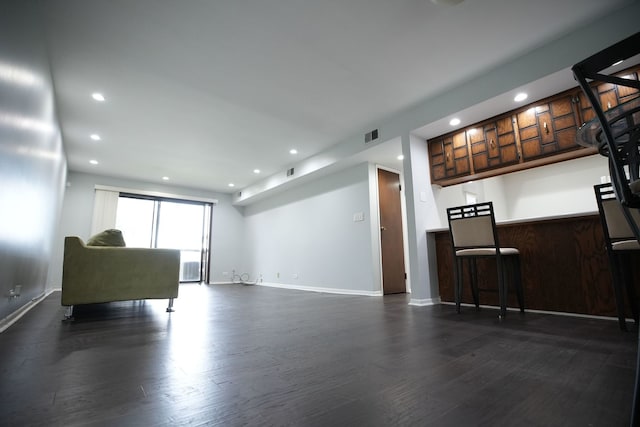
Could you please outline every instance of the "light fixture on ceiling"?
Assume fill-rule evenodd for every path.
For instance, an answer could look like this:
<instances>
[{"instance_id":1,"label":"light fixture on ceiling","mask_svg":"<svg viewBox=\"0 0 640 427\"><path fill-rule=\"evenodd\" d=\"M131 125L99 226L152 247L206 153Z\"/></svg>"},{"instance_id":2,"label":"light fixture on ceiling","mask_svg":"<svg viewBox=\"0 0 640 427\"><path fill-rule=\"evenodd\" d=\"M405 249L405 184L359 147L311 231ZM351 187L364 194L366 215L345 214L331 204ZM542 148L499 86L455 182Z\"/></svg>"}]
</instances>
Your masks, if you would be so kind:
<instances>
[{"instance_id":1,"label":"light fixture on ceiling","mask_svg":"<svg viewBox=\"0 0 640 427\"><path fill-rule=\"evenodd\" d=\"M261 170L260 172L260 169L254 169L253 172L255 174L260 174Z\"/></svg>"},{"instance_id":2,"label":"light fixture on ceiling","mask_svg":"<svg viewBox=\"0 0 640 427\"><path fill-rule=\"evenodd\" d=\"M97 134L92 134L91 133L90 138L95 141L100 141L101 139L101 137Z\"/></svg>"},{"instance_id":3,"label":"light fixture on ceiling","mask_svg":"<svg viewBox=\"0 0 640 427\"><path fill-rule=\"evenodd\" d=\"M162 180L167 181L170 179L168 176L164 176L163 175Z\"/></svg>"},{"instance_id":4,"label":"light fixture on ceiling","mask_svg":"<svg viewBox=\"0 0 640 427\"><path fill-rule=\"evenodd\" d=\"M515 95L514 100L516 102L521 102L527 99L528 95L527 93L521 92Z\"/></svg>"},{"instance_id":5,"label":"light fixture on ceiling","mask_svg":"<svg viewBox=\"0 0 640 427\"><path fill-rule=\"evenodd\" d=\"M233 183L229 183L228 186L231 187L235 187L235 184Z\"/></svg>"},{"instance_id":6,"label":"light fixture on ceiling","mask_svg":"<svg viewBox=\"0 0 640 427\"><path fill-rule=\"evenodd\" d=\"M458 118L452 118L449 123L452 126L456 126L460 124L461 122L462 121Z\"/></svg>"},{"instance_id":7,"label":"light fixture on ceiling","mask_svg":"<svg viewBox=\"0 0 640 427\"><path fill-rule=\"evenodd\" d=\"M404 160L404 155L400 154L402 155L398 155L397 157L397 160Z\"/></svg>"},{"instance_id":8,"label":"light fixture on ceiling","mask_svg":"<svg viewBox=\"0 0 640 427\"><path fill-rule=\"evenodd\" d=\"M437 5L452 6L460 3L465 0L431 0L432 3Z\"/></svg>"},{"instance_id":9,"label":"light fixture on ceiling","mask_svg":"<svg viewBox=\"0 0 640 427\"><path fill-rule=\"evenodd\" d=\"M623 61L624 63L624 60L620 60L616 62L611 65L611 66L615 66L621 64Z\"/></svg>"},{"instance_id":10,"label":"light fixture on ceiling","mask_svg":"<svg viewBox=\"0 0 640 427\"><path fill-rule=\"evenodd\" d=\"M96 92L92 94L92 98L97 101L101 102L105 101L105 98L103 94L98 92Z\"/></svg>"},{"instance_id":11,"label":"light fixture on ceiling","mask_svg":"<svg viewBox=\"0 0 640 427\"><path fill-rule=\"evenodd\" d=\"M293 155L294 155L298 153L298 151L296 149L292 149L288 152Z\"/></svg>"},{"instance_id":12,"label":"light fixture on ceiling","mask_svg":"<svg viewBox=\"0 0 640 427\"><path fill-rule=\"evenodd\" d=\"M100 163L97 160L93 159L88 162L93 165L97 165Z\"/></svg>"}]
</instances>

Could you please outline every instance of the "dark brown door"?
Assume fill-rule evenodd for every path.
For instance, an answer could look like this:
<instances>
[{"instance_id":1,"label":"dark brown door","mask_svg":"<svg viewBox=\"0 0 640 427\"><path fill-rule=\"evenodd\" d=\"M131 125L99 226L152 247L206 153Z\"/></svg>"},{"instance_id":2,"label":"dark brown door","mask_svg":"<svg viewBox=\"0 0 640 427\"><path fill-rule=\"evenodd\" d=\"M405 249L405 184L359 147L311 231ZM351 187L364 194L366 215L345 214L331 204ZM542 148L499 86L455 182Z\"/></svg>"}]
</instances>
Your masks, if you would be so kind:
<instances>
[{"instance_id":1,"label":"dark brown door","mask_svg":"<svg viewBox=\"0 0 640 427\"><path fill-rule=\"evenodd\" d=\"M402 221L400 191L400 178L398 174L384 170L378 168L378 182L381 237L383 294L406 293Z\"/></svg>"}]
</instances>

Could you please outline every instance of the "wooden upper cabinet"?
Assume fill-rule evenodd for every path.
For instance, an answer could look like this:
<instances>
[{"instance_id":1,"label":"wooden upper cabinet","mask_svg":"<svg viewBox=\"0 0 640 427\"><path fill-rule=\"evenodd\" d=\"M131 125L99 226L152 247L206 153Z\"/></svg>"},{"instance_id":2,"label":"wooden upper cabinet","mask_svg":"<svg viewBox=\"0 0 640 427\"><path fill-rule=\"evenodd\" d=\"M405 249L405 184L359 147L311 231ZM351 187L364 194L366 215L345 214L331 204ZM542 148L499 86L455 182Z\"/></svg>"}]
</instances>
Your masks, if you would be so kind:
<instances>
[{"instance_id":1,"label":"wooden upper cabinet","mask_svg":"<svg viewBox=\"0 0 640 427\"><path fill-rule=\"evenodd\" d=\"M429 149L432 183L445 186L566 160L596 153L596 149L579 146L576 142L576 132L581 125L593 119L595 115L589 101L580 88L576 87L518 109L500 115L468 127L427 141ZM639 96L637 89L605 83L597 85L595 89L605 111ZM635 66L615 75L623 78L639 80L640 66Z\"/></svg>"},{"instance_id":2,"label":"wooden upper cabinet","mask_svg":"<svg viewBox=\"0 0 640 427\"><path fill-rule=\"evenodd\" d=\"M565 151L582 148L574 142L578 124L577 112L574 108L576 91L570 91L559 96L526 107L516 112L516 117L522 151L522 156L524 161Z\"/></svg>"},{"instance_id":3,"label":"wooden upper cabinet","mask_svg":"<svg viewBox=\"0 0 640 427\"><path fill-rule=\"evenodd\" d=\"M473 127L466 129L467 139L472 155L472 160L473 168L476 173L508 165L517 163L519 160L515 131L512 121L511 115L485 122Z\"/></svg>"},{"instance_id":4,"label":"wooden upper cabinet","mask_svg":"<svg viewBox=\"0 0 640 427\"><path fill-rule=\"evenodd\" d=\"M638 96L638 89L606 83L597 85L597 91L598 97L604 112ZM579 119L580 125L586 123L595 118L595 114L591 105L587 98L581 90L578 90L576 94L577 104L579 107ZM615 74L619 77L634 80L638 80L640 72L640 66Z\"/></svg>"}]
</instances>

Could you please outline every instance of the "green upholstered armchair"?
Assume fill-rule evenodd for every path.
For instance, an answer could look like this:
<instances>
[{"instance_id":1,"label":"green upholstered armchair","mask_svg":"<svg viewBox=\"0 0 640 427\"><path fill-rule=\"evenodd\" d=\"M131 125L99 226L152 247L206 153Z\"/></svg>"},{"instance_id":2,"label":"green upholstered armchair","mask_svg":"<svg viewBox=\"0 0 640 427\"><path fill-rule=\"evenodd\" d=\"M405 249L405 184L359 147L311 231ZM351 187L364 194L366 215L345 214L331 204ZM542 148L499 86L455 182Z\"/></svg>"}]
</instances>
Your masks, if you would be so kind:
<instances>
[{"instance_id":1,"label":"green upholstered armchair","mask_svg":"<svg viewBox=\"0 0 640 427\"><path fill-rule=\"evenodd\" d=\"M86 246L79 237L65 237L61 303L67 307L66 317L70 318L73 313L73 305L144 299L169 299L168 311L172 311L173 301L178 295L180 260L180 251L172 249L155 249L99 246Z\"/></svg>"}]
</instances>

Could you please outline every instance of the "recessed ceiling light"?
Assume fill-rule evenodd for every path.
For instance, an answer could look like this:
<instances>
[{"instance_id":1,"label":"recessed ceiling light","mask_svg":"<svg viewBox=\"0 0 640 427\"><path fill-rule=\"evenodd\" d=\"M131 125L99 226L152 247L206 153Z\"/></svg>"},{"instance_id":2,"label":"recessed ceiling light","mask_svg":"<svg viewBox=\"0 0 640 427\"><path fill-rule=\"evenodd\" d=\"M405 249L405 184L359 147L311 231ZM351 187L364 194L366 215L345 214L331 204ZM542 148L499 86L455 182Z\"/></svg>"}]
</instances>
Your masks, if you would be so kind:
<instances>
[{"instance_id":1,"label":"recessed ceiling light","mask_svg":"<svg viewBox=\"0 0 640 427\"><path fill-rule=\"evenodd\" d=\"M97 134L91 134L90 137L92 140L97 141L101 140L101 137Z\"/></svg>"},{"instance_id":2,"label":"recessed ceiling light","mask_svg":"<svg viewBox=\"0 0 640 427\"><path fill-rule=\"evenodd\" d=\"M520 102L525 100L526 98L527 100L528 95L527 93L521 92L522 93L518 93L514 98L515 103L516 102Z\"/></svg>"},{"instance_id":3,"label":"recessed ceiling light","mask_svg":"<svg viewBox=\"0 0 640 427\"><path fill-rule=\"evenodd\" d=\"M298 151L296 149L292 149L288 152L293 155L294 155L298 153Z\"/></svg>"},{"instance_id":4,"label":"recessed ceiling light","mask_svg":"<svg viewBox=\"0 0 640 427\"><path fill-rule=\"evenodd\" d=\"M167 181L170 179L168 176L164 176L163 175L162 180Z\"/></svg>"},{"instance_id":5,"label":"recessed ceiling light","mask_svg":"<svg viewBox=\"0 0 640 427\"><path fill-rule=\"evenodd\" d=\"M231 187L235 187L235 184L233 183L229 183L228 186Z\"/></svg>"},{"instance_id":6,"label":"recessed ceiling light","mask_svg":"<svg viewBox=\"0 0 640 427\"><path fill-rule=\"evenodd\" d=\"M447 5L447 6L451 5L455 5L465 0L431 0L431 2L437 5Z\"/></svg>"},{"instance_id":7,"label":"recessed ceiling light","mask_svg":"<svg viewBox=\"0 0 640 427\"><path fill-rule=\"evenodd\" d=\"M460 124L461 122L459 118L454 118L450 120L449 124L452 126L456 126Z\"/></svg>"},{"instance_id":8,"label":"recessed ceiling light","mask_svg":"<svg viewBox=\"0 0 640 427\"><path fill-rule=\"evenodd\" d=\"M255 169L254 168L253 173L258 174L261 172L260 169Z\"/></svg>"},{"instance_id":9,"label":"recessed ceiling light","mask_svg":"<svg viewBox=\"0 0 640 427\"><path fill-rule=\"evenodd\" d=\"M402 155L398 155L397 158L399 160L403 160L404 158L405 157L401 154Z\"/></svg>"},{"instance_id":10,"label":"recessed ceiling light","mask_svg":"<svg viewBox=\"0 0 640 427\"><path fill-rule=\"evenodd\" d=\"M97 101L101 102L105 101L105 98L103 94L101 93L96 92L92 94L92 98Z\"/></svg>"},{"instance_id":11,"label":"recessed ceiling light","mask_svg":"<svg viewBox=\"0 0 640 427\"><path fill-rule=\"evenodd\" d=\"M620 60L612 64L612 66L615 66L620 64L624 61L622 60Z\"/></svg>"},{"instance_id":12,"label":"recessed ceiling light","mask_svg":"<svg viewBox=\"0 0 640 427\"><path fill-rule=\"evenodd\" d=\"M93 165L97 165L100 163L96 160L93 159L88 162Z\"/></svg>"}]
</instances>

